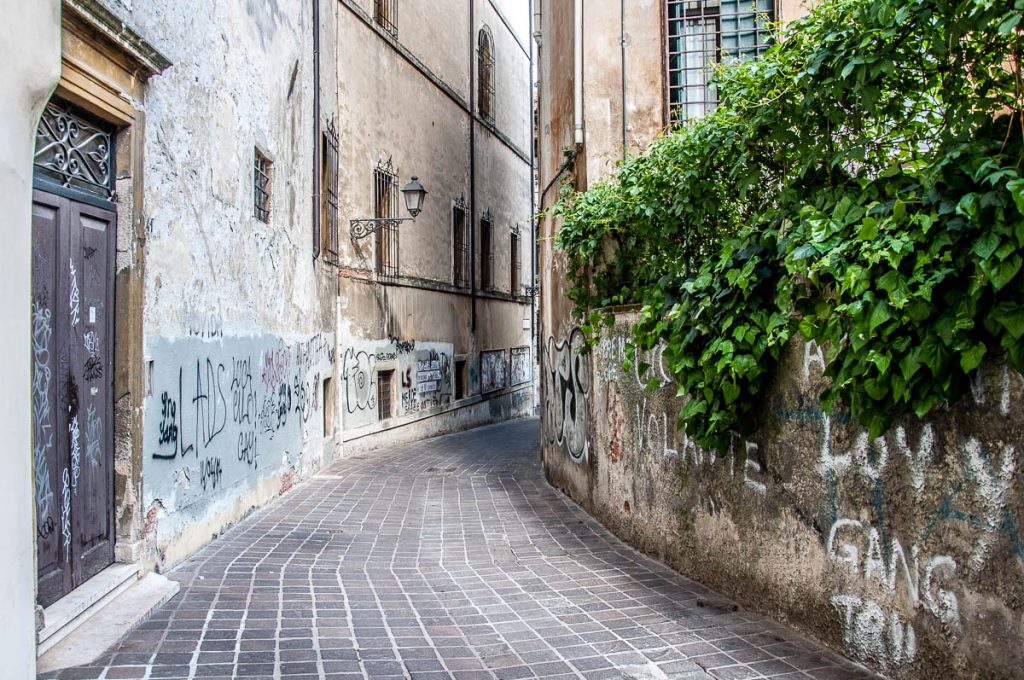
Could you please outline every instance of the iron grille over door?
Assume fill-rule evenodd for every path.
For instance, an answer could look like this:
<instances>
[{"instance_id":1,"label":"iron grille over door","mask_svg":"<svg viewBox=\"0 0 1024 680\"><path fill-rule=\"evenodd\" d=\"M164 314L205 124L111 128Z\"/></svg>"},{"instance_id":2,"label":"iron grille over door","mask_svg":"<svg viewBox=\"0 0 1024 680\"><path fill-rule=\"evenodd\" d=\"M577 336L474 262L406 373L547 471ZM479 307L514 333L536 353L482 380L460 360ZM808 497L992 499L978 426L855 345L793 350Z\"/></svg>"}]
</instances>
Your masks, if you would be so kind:
<instances>
[{"instance_id":1,"label":"iron grille over door","mask_svg":"<svg viewBox=\"0 0 1024 680\"><path fill-rule=\"evenodd\" d=\"M394 219L398 217L398 180L389 157L387 162L379 163L374 172L375 217L381 219ZM376 270L379 280L392 280L398 277L399 246L398 223L387 223L376 232Z\"/></svg>"},{"instance_id":2,"label":"iron grille over door","mask_svg":"<svg viewBox=\"0 0 1024 680\"><path fill-rule=\"evenodd\" d=\"M467 207L461 197L454 203L452 213L453 245L453 284L457 287L467 287L469 283L469 250L466 230Z\"/></svg>"},{"instance_id":3,"label":"iron grille over door","mask_svg":"<svg viewBox=\"0 0 1024 680\"><path fill-rule=\"evenodd\" d=\"M71 105L55 98L47 104L37 128L34 161L35 178L45 183L51 183L66 191L80 192L112 201L114 197L114 181L113 131L105 125L95 122Z\"/></svg>"},{"instance_id":4,"label":"iron grille over door","mask_svg":"<svg viewBox=\"0 0 1024 680\"><path fill-rule=\"evenodd\" d=\"M676 122L704 115L717 104L717 93L709 81L715 64L754 58L762 54L770 44L772 36L768 23L774 20L773 2L769 0L666 0L666 69L668 88L668 105L671 121Z\"/></svg>"},{"instance_id":5,"label":"iron grille over door","mask_svg":"<svg viewBox=\"0 0 1024 680\"><path fill-rule=\"evenodd\" d=\"M323 161L321 191L321 243L324 255L324 260L332 264L338 264L338 137L333 122L329 122L327 128L323 134Z\"/></svg>"},{"instance_id":6,"label":"iron grille over door","mask_svg":"<svg viewBox=\"0 0 1024 680\"><path fill-rule=\"evenodd\" d=\"M493 263L494 257L492 244L493 220L489 211L485 211L480 220L480 230L481 240L480 244L481 260L481 287L485 290L490 290L494 288L493 277Z\"/></svg>"}]
</instances>

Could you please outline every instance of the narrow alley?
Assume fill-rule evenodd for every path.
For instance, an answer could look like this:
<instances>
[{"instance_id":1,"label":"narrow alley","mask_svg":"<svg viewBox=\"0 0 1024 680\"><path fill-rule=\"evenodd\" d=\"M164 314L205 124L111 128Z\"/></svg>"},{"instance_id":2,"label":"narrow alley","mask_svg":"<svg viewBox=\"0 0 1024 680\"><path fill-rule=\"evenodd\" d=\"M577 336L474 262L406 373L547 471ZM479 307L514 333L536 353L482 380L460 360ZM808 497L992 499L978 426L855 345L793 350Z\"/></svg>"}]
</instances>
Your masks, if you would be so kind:
<instances>
[{"instance_id":1,"label":"narrow alley","mask_svg":"<svg viewBox=\"0 0 1024 680\"><path fill-rule=\"evenodd\" d=\"M539 421L522 419L345 458L237 524L167 575L182 586L179 594L94 665L41 674L42 678L414 678L856 678L871 674L765 617L745 610L626 546L546 483L537 464Z\"/></svg>"}]
</instances>

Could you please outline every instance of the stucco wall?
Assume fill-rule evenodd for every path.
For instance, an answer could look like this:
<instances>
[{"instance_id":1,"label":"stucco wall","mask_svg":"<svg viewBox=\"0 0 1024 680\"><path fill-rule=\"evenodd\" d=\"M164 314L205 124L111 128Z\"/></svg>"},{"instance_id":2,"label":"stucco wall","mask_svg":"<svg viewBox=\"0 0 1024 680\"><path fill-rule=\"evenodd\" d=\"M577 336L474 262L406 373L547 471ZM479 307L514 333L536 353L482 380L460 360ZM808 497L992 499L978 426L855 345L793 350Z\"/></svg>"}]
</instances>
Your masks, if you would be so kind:
<instances>
[{"instance_id":1,"label":"stucco wall","mask_svg":"<svg viewBox=\"0 0 1024 680\"><path fill-rule=\"evenodd\" d=\"M999 366L988 366L967 399L929 420L903 419L875 441L843 411L823 413L816 402L822 385L823 353L812 343L793 341L759 409L756 432L722 457L700 449L673 425L680 404L657 351L644 358L655 367L643 380L621 367L630 316L624 315L589 355L581 352L579 333L550 339L543 360L543 459L548 478L624 539L751 608L773 614L893 677L1015 677L1024 661L1024 554L1020 530L1024 517L1024 478L1017 471L1024 419L1018 405L1024 393L1023 376ZM642 384L654 377L662 387L649 393Z\"/></svg>"},{"instance_id":2,"label":"stucco wall","mask_svg":"<svg viewBox=\"0 0 1024 680\"><path fill-rule=\"evenodd\" d=\"M173 62L171 67L149 81L143 106L146 114L144 182L145 292L143 306L143 351L146 392L140 413L143 421L141 506L136 517L148 550L143 560L163 568L181 559L249 511L332 458L335 440L323 433L324 381L334 378L336 272L313 258L313 164L314 142L312 6L307 0L225 3L187 0L175 3L106 3ZM256 219L253 206L253 160L256 147L272 161L270 221ZM320 20L326 73L333 75L333 3L323 1ZM267 380L267 362L281 364L283 394ZM322 121L331 117L335 101L333 85L324 88ZM288 420L278 430L263 416L270 403ZM307 342L317 345L317 359L310 363ZM169 455L172 439L178 454Z\"/></svg>"},{"instance_id":3,"label":"stucco wall","mask_svg":"<svg viewBox=\"0 0 1024 680\"><path fill-rule=\"evenodd\" d=\"M0 640L0 658L4 658L4 674L10 678L28 679L35 676L35 599L36 581L31 442L30 363L31 206L32 164L36 126L43 108L60 76L60 3L56 0L42 0L30 3L15 3L8 7L0 27L0 39L5 47L5 64L0 75L0 98L4 103L0 119L0 206L7 222L4 244L6 259L0 271L0 288L4 291L0 329L0 344L7 359L0 370L0 379L6 387L0 395L0 425L4 433L4 448L0 460L0 513L5 517L0 532L5 558L0 566L0 612L8 628Z\"/></svg>"},{"instance_id":4,"label":"stucco wall","mask_svg":"<svg viewBox=\"0 0 1024 680\"><path fill-rule=\"evenodd\" d=\"M480 397L482 351L502 350L511 369L511 349L532 346L531 329L522 327L531 307L521 288L511 291L511 233L520 224L520 284L532 282L531 191L528 4L474 0L472 18L469 3L398 3L397 36L386 34L374 22L372 0L343 0L338 3L338 124L340 139L340 306L338 330L339 397L345 454L387 443L395 443L531 411L509 386ZM374 168L390 160L400 188L415 174L430 192L417 219L398 226L398 275L381 281L376 272L375 235L353 242L349 236L349 220L374 216ZM494 121L484 121L474 114L477 34L486 25L494 41ZM467 245L473 252L475 290L454 285L453 205L460 201L466 208ZM480 217L487 210L492 215L493 291L482 291ZM381 419L376 391L381 371L395 370L392 417ZM462 400L456 398L456 363L464 362ZM437 391L430 388L435 371L440 373ZM408 217L401 197L398 217Z\"/></svg>"}]
</instances>

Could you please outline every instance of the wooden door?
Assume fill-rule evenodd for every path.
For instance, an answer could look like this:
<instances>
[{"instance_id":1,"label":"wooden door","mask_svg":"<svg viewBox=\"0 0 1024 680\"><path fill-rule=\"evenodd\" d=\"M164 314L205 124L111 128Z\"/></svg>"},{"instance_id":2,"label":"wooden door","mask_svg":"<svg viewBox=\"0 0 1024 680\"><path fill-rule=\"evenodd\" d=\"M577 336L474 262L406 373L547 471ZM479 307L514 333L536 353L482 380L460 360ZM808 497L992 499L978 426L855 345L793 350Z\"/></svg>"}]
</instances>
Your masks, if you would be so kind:
<instances>
[{"instance_id":1,"label":"wooden door","mask_svg":"<svg viewBox=\"0 0 1024 680\"><path fill-rule=\"evenodd\" d=\"M33 452L37 529L39 603L46 607L113 562L113 382L113 274L115 237L115 216L114 212L36 189L33 202L31 331L32 335L32 377Z\"/></svg>"}]
</instances>

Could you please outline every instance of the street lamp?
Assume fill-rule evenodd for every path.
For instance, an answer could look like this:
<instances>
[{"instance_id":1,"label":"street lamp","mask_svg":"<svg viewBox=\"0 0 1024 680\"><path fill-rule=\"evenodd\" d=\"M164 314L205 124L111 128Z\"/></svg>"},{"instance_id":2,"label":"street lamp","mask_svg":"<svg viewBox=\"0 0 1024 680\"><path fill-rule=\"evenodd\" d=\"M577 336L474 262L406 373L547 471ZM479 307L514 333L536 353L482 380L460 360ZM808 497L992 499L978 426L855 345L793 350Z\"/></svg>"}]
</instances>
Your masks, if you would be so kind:
<instances>
[{"instance_id":1,"label":"street lamp","mask_svg":"<svg viewBox=\"0 0 1024 680\"><path fill-rule=\"evenodd\" d=\"M350 236L353 241L358 240L385 227L397 226L400 222L414 221L422 209L427 191L419 181L417 176L412 176L411 181L401 188L407 210L411 216L407 218L366 218L350 220Z\"/></svg>"}]
</instances>

